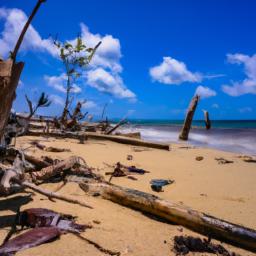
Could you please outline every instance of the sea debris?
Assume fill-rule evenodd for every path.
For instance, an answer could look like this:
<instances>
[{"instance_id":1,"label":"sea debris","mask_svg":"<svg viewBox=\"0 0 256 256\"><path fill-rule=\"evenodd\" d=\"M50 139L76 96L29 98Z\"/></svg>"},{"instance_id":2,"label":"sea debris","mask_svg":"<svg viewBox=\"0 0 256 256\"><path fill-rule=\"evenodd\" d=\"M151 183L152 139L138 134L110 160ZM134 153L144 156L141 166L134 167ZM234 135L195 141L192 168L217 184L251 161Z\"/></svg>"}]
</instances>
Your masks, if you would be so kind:
<instances>
[{"instance_id":1,"label":"sea debris","mask_svg":"<svg viewBox=\"0 0 256 256\"><path fill-rule=\"evenodd\" d=\"M227 164L232 163L235 161L224 159L226 158L219 157L221 158L215 158L215 159L218 163L219 164Z\"/></svg>"},{"instance_id":2,"label":"sea debris","mask_svg":"<svg viewBox=\"0 0 256 256\"><path fill-rule=\"evenodd\" d=\"M256 158L252 157L253 156L242 155L237 157L241 159L245 162L252 163L256 163Z\"/></svg>"},{"instance_id":3,"label":"sea debris","mask_svg":"<svg viewBox=\"0 0 256 256\"><path fill-rule=\"evenodd\" d=\"M201 161L205 158L202 156L196 156L195 160L196 159L197 161Z\"/></svg>"},{"instance_id":4,"label":"sea debris","mask_svg":"<svg viewBox=\"0 0 256 256\"><path fill-rule=\"evenodd\" d=\"M4 244L0 246L0 255L7 256L11 256L15 254L16 252L30 248L37 246L44 243L52 241L60 237L61 233L60 229L58 227L52 226L50 227L39 227L29 230L23 234L19 235L12 239L8 241Z\"/></svg>"},{"instance_id":5,"label":"sea debris","mask_svg":"<svg viewBox=\"0 0 256 256\"><path fill-rule=\"evenodd\" d=\"M71 152L71 150L69 149L64 148L52 147L53 146L47 147L47 146L42 144L37 141L32 141L31 143L32 145L37 147L38 148L47 152Z\"/></svg>"},{"instance_id":6,"label":"sea debris","mask_svg":"<svg viewBox=\"0 0 256 256\"><path fill-rule=\"evenodd\" d=\"M133 156L131 155L127 155L127 160L129 161L133 160Z\"/></svg>"},{"instance_id":7,"label":"sea debris","mask_svg":"<svg viewBox=\"0 0 256 256\"><path fill-rule=\"evenodd\" d=\"M126 166L122 164L119 162L117 162L114 168L114 171L112 172L106 172L105 175L111 175L109 181L109 182L111 181L113 177L120 177L129 176L131 174L135 174L142 175L146 173L148 173L150 172L143 169L135 167L134 165L130 166Z\"/></svg>"},{"instance_id":8,"label":"sea debris","mask_svg":"<svg viewBox=\"0 0 256 256\"><path fill-rule=\"evenodd\" d=\"M92 228L92 226L90 225L83 225L75 223L75 216L59 213L58 213L52 210L44 208L29 208L17 214L18 216L16 221L16 225L20 225L23 229L23 226L32 228L39 227L43 227L54 226L58 227L61 231L76 233L84 232L87 228Z\"/></svg>"},{"instance_id":9,"label":"sea debris","mask_svg":"<svg viewBox=\"0 0 256 256\"><path fill-rule=\"evenodd\" d=\"M166 179L153 179L150 181L151 187L151 189L156 192L161 192L163 191L162 187L170 184L174 183L174 180Z\"/></svg>"},{"instance_id":10,"label":"sea debris","mask_svg":"<svg viewBox=\"0 0 256 256\"><path fill-rule=\"evenodd\" d=\"M173 223L177 224L199 233L207 236L210 234L212 238L218 239L222 241L224 240L231 244L235 244L239 247L252 251L256 251L256 230L228 222L222 219L211 216L202 212L197 211L181 204L182 203L176 203L145 192L104 182L88 182L88 183L79 183L80 188L85 191L89 195L94 195L96 194L102 198L127 207L137 210L154 217Z\"/></svg>"},{"instance_id":11,"label":"sea debris","mask_svg":"<svg viewBox=\"0 0 256 256\"><path fill-rule=\"evenodd\" d=\"M205 239L197 238L190 236L175 236L174 239L174 247L173 249L177 256L178 255L185 255L191 252L209 253L218 255L229 256L238 256L240 255L229 251L219 244L215 244Z\"/></svg>"}]
</instances>

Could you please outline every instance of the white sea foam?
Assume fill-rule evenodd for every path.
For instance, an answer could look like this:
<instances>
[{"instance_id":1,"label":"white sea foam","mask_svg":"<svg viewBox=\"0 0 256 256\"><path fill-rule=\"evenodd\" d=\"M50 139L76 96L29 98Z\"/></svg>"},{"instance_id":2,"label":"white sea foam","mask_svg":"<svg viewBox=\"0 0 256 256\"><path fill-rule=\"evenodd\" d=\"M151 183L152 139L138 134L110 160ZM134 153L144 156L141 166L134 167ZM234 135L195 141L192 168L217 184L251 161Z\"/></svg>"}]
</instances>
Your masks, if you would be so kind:
<instances>
[{"instance_id":1,"label":"white sea foam","mask_svg":"<svg viewBox=\"0 0 256 256\"><path fill-rule=\"evenodd\" d=\"M255 134L256 130L244 129L213 129L209 131L202 129L192 129L189 135L189 139L187 143L198 146L204 147L208 147L234 152L246 154L256 154L256 138ZM121 130L123 132L140 132L143 139L147 141L163 142L170 143L180 143L178 138L180 129L180 127L168 126L146 126L139 125L135 126L130 126L122 127Z\"/></svg>"}]
</instances>

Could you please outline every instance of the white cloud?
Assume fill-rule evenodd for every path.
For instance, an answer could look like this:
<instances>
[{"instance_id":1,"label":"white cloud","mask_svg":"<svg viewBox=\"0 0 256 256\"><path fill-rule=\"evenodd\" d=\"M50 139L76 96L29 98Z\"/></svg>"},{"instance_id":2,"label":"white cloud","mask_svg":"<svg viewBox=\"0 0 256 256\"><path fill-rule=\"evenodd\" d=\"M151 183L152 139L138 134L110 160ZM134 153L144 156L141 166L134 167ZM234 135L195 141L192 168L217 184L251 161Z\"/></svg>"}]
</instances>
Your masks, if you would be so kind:
<instances>
[{"instance_id":1,"label":"white cloud","mask_svg":"<svg viewBox=\"0 0 256 256\"><path fill-rule=\"evenodd\" d=\"M22 31L24 25L27 20L27 16L22 10L16 9L12 9L0 8L0 19L4 20L4 27L0 37L0 55L6 58L9 54L9 52L13 50L21 31ZM57 51L56 50L50 39L42 39L38 32L34 28L31 24L24 38L24 40L21 46L21 51L40 51L47 52L54 56L56 56Z\"/></svg>"},{"instance_id":2,"label":"white cloud","mask_svg":"<svg viewBox=\"0 0 256 256\"><path fill-rule=\"evenodd\" d=\"M252 108L250 107L243 107L245 108L240 108L237 110L241 113L248 113L252 112Z\"/></svg>"},{"instance_id":3,"label":"white cloud","mask_svg":"<svg viewBox=\"0 0 256 256\"><path fill-rule=\"evenodd\" d=\"M103 42L97 50L87 70L84 74L82 78L90 78L90 81L87 81L89 86L95 87L98 91L112 95L118 98L131 98L135 99L136 95L134 93L127 89L121 77L122 67L120 60L122 56L121 52L121 48L119 40L111 35L103 35L91 33L85 24L81 23L80 25L81 29L81 36L87 47L94 47L99 41ZM22 10L16 9L12 9L0 8L0 19L4 19L4 28L0 36L0 55L7 57L10 51L12 51L23 27L27 20L27 16ZM33 26L30 26L26 34L20 51L41 51L50 53L53 57L58 57L58 52L51 39L42 39L39 33L35 30ZM50 86L61 92L65 92L65 76L62 74L58 76L44 76L49 86ZM79 86L75 85L73 87L73 93L79 93L81 90ZM105 76L99 76L99 71L105 71ZM100 81L101 77L103 79L107 76L109 81ZM114 86L110 78L116 82ZM76 39L68 40L74 43ZM95 74L95 78L91 77Z\"/></svg>"},{"instance_id":4,"label":"white cloud","mask_svg":"<svg viewBox=\"0 0 256 256\"><path fill-rule=\"evenodd\" d=\"M88 70L84 72L83 76L86 80L86 84L94 88L99 91L121 99L129 99L136 100L136 95L130 90L126 87L122 79L121 74L123 68L120 63L120 60L122 56L121 52L121 48L119 40L111 35L107 35L103 36L99 34L94 34L90 32L88 28L85 24L81 23L81 36L86 45L90 47L94 47L100 40L102 42L100 46L97 50L91 62Z\"/></svg>"},{"instance_id":5,"label":"white cloud","mask_svg":"<svg viewBox=\"0 0 256 256\"><path fill-rule=\"evenodd\" d=\"M86 44L87 46L92 47L93 47L100 41L102 42L100 46L97 50L95 55L94 56L90 65L94 67L101 67L109 69L113 72L118 73L122 72L122 67L120 63L120 58L122 57L121 52L121 48L119 40L111 35L108 35L102 36L99 34L94 34L90 32L87 26L83 23L80 24L81 30L81 35L82 39Z\"/></svg>"},{"instance_id":6,"label":"white cloud","mask_svg":"<svg viewBox=\"0 0 256 256\"><path fill-rule=\"evenodd\" d=\"M194 73L188 70L185 63L170 57L165 57L164 56L163 61L160 65L150 68L150 74L153 80L161 83L168 84L180 84L186 82L198 82L202 81L202 77L203 78L201 74L196 72Z\"/></svg>"},{"instance_id":7,"label":"white cloud","mask_svg":"<svg viewBox=\"0 0 256 256\"><path fill-rule=\"evenodd\" d=\"M66 91L65 87L67 82L67 76L63 73L59 76L51 76L45 75L44 78L47 83L47 85L53 88L58 91L65 93ZM71 92L74 93L79 93L81 92L81 88L78 85L74 84L73 83Z\"/></svg>"},{"instance_id":8,"label":"white cloud","mask_svg":"<svg viewBox=\"0 0 256 256\"><path fill-rule=\"evenodd\" d=\"M195 93L196 94L200 96L200 98L207 98L211 97L216 96L217 92L216 94L216 91L213 90L208 87L205 87L201 85L197 87Z\"/></svg>"},{"instance_id":9,"label":"white cloud","mask_svg":"<svg viewBox=\"0 0 256 256\"><path fill-rule=\"evenodd\" d=\"M121 77L117 74L114 74L110 72L108 72L102 68L98 68L89 71L85 74L87 81L88 85L89 85L94 88L101 92L112 95L118 98L123 98L134 99L137 97L136 96L133 92L126 88Z\"/></svg>"},{"instance_id":10,"label":"white cloud","mask_svg":"<svg viewBox=\"0 0 256 256\"><path fill-rule=\"evenodd\" d=\"M64 106L64 99L57 95L52 94L52 95L49 96L50 101L54 104L57 105Z\"/></svg>"},{"instance_id":11,"label":"white cloud","mask_svg":"<svg viewBox=\"0 0 256 256\"><path fill-rule=\"evenodd\" d=\"M241 54L228 54L227 57L228 62L232 64L243 64L244 66L244 70L246 77L243 81L236 81L231 83L233 84L229 85L222 85L222 91L231 96L239 96L245 94L256 94L256 54L252 55L251 57L247 55Z\"/></svg>"}]
</instances>

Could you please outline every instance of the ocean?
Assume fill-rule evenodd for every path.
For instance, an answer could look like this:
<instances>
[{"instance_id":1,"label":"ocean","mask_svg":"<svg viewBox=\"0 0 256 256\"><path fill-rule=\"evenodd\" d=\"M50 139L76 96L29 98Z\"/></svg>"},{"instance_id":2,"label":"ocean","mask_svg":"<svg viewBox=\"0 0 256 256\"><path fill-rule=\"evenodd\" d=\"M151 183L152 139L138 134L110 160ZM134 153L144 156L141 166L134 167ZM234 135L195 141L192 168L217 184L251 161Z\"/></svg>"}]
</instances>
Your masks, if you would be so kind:
<instances>
[{"instance_id":1,"label":"ocean","mask_svg":"<svg viewBox=\"0 0 256 256\"><path fill-rule=\"evenodd\" d=\"M207 147L243 154L249 154L256 155L256 120L212 120L212 128L209 130L205 130L204 121L193 121L192 128L189 135L189 139L186 143L197 146L203 147ZM182 142L184 145L184 141L179 141L178 137L181 128L183 124L183 120L132 120L132 119L120 129L124 132L140 132L143 139L149 141L172 143L178 143Z\"/></svg>"}]
</instances>

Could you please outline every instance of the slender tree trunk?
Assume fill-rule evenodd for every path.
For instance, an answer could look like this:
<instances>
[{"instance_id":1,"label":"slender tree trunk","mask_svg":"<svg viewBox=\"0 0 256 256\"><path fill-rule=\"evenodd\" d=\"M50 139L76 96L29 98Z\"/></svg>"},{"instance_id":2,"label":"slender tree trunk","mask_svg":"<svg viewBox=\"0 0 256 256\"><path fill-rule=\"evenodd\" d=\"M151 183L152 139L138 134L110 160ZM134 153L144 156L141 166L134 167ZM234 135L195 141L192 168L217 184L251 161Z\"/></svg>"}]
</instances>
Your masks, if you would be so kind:
<instances>
[{"instance_id":1,"label":"slender tree trunk","mask_svg":"<svg viewBox=\"0 0 256 256\"><path fill-rule=\"evenodd\" d=\"M210 120L208 111L204 111L205 123L206 130L209 130L211 127L211 121Z\"/></svg>"},{"instance_id":2,"label":"slender tree trunk","mask_svg":"<svg viewBox=\"0 0 256 256\"><path fill-rule=\"evenodd\" d=\"M69 105L70 101L70 97L71 85L70 76L68 75L67 83L66 98L64 107L63 112L61 118L61 123L64 124L65 124L67 120L68 110ZM67 71L68 73L68 70Z\"/></svg>"},{"instance_id":3,"label":"slender tree trunk","mask_svg":"<svg viewBox=\"0 0 256 256\"><path fill-rule=\"evenodd\" d=\"M199 100L199 96L197 95L193 97L190 103L187 113L182 129L179 136L179 139L184 140L188 140L188 137L192 122L194 114L195 111Z\"/></svg>"},{"instance_id":4,"label":"slender tree trunk","mask_svg":"<svg viewBox=\"0 0 256 256\"><path fill-rule=\"evenodd\" d=\"M16 96L15 92L18 85L19 79L24 66L23 62L16 63L16 57L24 37L27 30L33 18L38 10L40 6L46 0L38 0L36 5L28 19L20 35L13 51L11 55L11 58L6 61L0 61L0 119L0 144L3 140L5 125L7 124L12 105L12 103Z\"/></svg>"},{"instance_id":5,"label":"slender tree trunk","mask_svg":"<svg viewBox=\"0 0 256 256\"><path fill-rule=\"evenodd\" d=\"M23 62L16 63L14 64L12 60L8 60L0 63L0 89L1 87L0 94L0 139L1 141L4 135L4 131L5 127L7 124L13 102L16 97L16 93L15 92L18 85L19 79L24 66Z\"/></svg>"},{"instance_id":6,"label":"slender tree trunk","mask_svg":"<svg viewBox=\"0 0 256 256\"><path fill-rule=\"evenodd\" d=\"M37 12L41 4L47 0L38 0L38 1L32 12L27 21L20 35L16 44L13 53L12 51L12 56L11 56L14 62L15 62L16 58L18 52L24 37L27 30L29 26L32 21L32 20Z\"/></svg>"}]
</instances>

